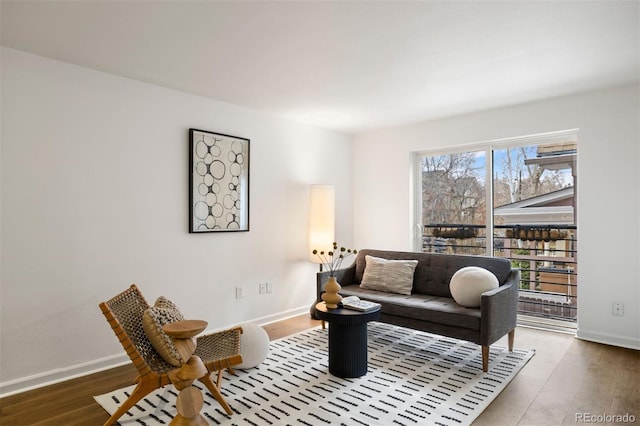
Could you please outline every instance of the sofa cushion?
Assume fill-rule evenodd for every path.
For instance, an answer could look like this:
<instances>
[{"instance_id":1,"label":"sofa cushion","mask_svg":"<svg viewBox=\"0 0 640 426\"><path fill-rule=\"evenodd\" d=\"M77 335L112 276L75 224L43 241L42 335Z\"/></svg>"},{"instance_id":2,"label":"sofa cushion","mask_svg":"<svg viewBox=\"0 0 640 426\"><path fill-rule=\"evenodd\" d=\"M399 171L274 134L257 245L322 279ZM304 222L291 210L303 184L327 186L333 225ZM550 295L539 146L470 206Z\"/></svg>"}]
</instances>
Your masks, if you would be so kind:
<instances>
[{"instance_id":1,"label":"sofa cushion","mask_svg":"<svg viewBox=\"0 0 640 426\"><path fill-rule=\"evenodd\" d=\"M368 255L365 257L366 265L360 285L363 288L407 295L410 295L412 291L414 272L418 262L417 260L389 260Z\"/></svg>"},{"instance_id":2,"label":"sofa cushion","mask_svg":"<svg viewBox=\"0 0 640 426\"><path fill-rule=\"evenodd\" d=\"M356 285L343 286L340 293L345 297L354 295L364 300L370 300L381 304L382 314L391 315L467 329L476 331L480 330L481 312L479 308L466 308L459 305L450 297L440 297L421 294L403 295L373 290L364 289Z\"/></svg>"},{"instance_id":3,"label":"sofa cushion","mask_svg":"<svg viewBox=\"0 0 640 426\"><path fill-rule=\"evenodd\" d=\"M487 291L498 288L499 284L496 276L492 273L484 268L472 266L468 266L460 269L452 277L450 283L450 290L454 300L460 305L466 307L479 307L481 303L481 294Z\"/></svg>"},{"instance_id":4,"label":"sofa cushion","mask_svg":"<svg viewBox=\"0 0 640 426\"><path fill-rule=\"evenodd\" d=\"M358 250L355 263L354 283L360 284L366 265L365 256L369 255L386 259L419 260L414 273L413 294L424 294L445 297L452 297L449 287L450 280L454 273L465 266L477 266L482 267L490 271L497 277L500 284L505 283L511 271L511 265L508 259L488 257L484 256L458 255L431 253L390 251L366 249Z\"/></svg>"}]
</instances>

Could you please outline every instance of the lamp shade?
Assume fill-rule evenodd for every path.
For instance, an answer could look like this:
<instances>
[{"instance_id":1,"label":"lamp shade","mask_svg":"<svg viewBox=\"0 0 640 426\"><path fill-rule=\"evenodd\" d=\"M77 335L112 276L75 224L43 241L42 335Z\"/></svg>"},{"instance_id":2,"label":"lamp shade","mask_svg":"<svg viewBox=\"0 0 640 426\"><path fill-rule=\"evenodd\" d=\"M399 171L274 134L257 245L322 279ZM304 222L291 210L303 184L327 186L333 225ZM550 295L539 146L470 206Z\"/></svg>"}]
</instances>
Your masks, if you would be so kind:
<instances>
[{"instance_id":1,"label":"lamp shade","mask_svg":"<svg viewBox=\"0 0 640 426\"><path fill-rule=\"evenodd\" d=\"M312 250L324 251L328 251L333 248L335 224L335 190L333 185L321 185L313 184L310 188L309 225L309 260L315 263L320 263L318 257L312 254Z\"/></svg>"}]
</instances>

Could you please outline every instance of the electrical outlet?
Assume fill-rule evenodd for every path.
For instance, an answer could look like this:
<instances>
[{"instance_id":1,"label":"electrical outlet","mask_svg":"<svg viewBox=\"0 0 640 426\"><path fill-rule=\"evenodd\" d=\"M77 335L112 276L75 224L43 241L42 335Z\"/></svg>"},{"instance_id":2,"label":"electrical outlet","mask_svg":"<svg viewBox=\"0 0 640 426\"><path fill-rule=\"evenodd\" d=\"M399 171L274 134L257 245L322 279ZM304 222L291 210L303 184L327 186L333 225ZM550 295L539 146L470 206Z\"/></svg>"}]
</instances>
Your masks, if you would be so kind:
<instances>
[{"instance_id":1,"label":"electrical outlet","mask_svg":"<svg viewBox=\"0 0 640 426\"><path fill-rule=\"evenodd\" d=\"M259 294L265 294L267 291L267 283L259 283Z\"/></svg>"},{"instance_id":2,"label":"electrical outlet","mask_svg":"<svg viewBox=\"0 0 640 426\"><path fill-rule=\"evenodd\" d=\"M616 316L624 316L624 303L620 302L613 302L613 315Z\"/></svg>"},{"instance_id":3,"label":"electrical outlet","mask_svg":"<svg viewBox=\"0 0 640 426\"><path fill-rule=\"evenodd\" d=\"M244 298L243 297L243 288L240 286L236 286L235 289L236 299Z\"/></svg>"},{"instance_id":4,"label":"electrical outlet","mask_svg":"<svg viewBox=\"0 0 640 426\"><path fill-rule=\"evenodd\" d=\"M265 286L266 293L272 293L273 287L272 283L271 282L267 282L266 281Z\"/></svg>"}]
</instances>

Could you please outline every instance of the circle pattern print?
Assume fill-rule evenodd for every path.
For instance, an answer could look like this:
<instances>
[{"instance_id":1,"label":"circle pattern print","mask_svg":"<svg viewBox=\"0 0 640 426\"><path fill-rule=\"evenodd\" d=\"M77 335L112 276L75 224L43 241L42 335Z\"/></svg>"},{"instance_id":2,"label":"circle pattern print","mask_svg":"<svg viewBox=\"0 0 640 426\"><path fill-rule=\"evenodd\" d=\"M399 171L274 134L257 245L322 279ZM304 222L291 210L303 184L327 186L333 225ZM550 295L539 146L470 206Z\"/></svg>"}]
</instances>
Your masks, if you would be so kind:
<instances>
[{"instance_id":1,"label":"circle pattern print","mask_svg":"<svg viewBox=\"0 0 640 426\"><path fill-rule=\"evenodd\" d=\"M249 140L220 134L191 129L190 136L192 161L191 180L191 232L203 232L233 230L248 230L248 176Z\"/></svg>"}]
</instances>

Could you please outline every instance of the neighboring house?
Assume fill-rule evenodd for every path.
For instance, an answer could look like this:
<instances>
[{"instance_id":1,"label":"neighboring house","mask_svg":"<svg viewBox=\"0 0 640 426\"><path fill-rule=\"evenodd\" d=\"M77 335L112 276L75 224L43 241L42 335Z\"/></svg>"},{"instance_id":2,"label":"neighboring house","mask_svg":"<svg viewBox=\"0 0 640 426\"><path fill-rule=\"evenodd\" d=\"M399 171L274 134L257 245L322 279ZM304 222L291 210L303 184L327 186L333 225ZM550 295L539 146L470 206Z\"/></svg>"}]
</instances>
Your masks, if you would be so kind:
<instances>
[{"instance_id":1,"label":"neighboring house","mask_svg":"<svg viewBox=\"0 0 640 426\"><path fill-rule=\"evenodd\" d=\"M561 225L569 225L574 224L574 187L569 187L560 190L519 201L498 207L494 209L495 216L502 218L502 225L544 225L548 224Z\"/></svg>"},{"instance_id":2,"label":"neighboring house","mask_svg":"<svg viewBox=\"0 0 640 426\"><path fill-rule=\"evenodd\" d=\"M430 189L423 192L423 211L429 212L429 217L425 217L425 225L437 223L466 223L470 224L483 223L485 219L485 208L484 204L485 190L474 176L451 177L443 170L425 171L422 175L423 188Z\"/></svg>"}]
</instances>

